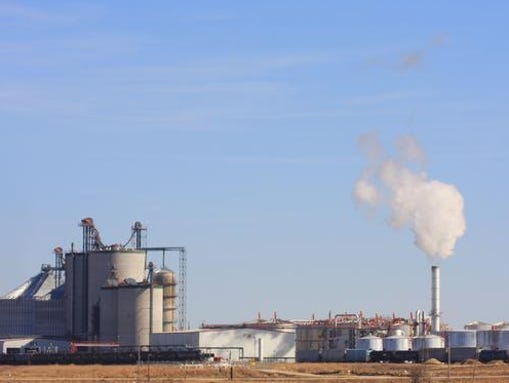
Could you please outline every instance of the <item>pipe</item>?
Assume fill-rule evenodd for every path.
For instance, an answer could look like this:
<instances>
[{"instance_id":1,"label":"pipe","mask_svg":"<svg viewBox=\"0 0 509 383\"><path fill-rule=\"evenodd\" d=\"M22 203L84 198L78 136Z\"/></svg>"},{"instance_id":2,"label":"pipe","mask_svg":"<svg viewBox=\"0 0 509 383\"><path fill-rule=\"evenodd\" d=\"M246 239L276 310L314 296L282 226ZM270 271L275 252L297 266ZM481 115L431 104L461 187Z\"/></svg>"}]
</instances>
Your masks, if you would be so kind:
<instances>
[{"instance_id":1,"label":"pipe","mask_svg":"<svg viewBox=\"0 0 509 383\"><path fill-rule=\"evenodd\" d=\"M439 266L432 266L431 271L432 275L431 296L431 305L432 333L438 333L440 330L440 318L441 314L440 309L440 270Z\"/></svg>"}]
</instances>

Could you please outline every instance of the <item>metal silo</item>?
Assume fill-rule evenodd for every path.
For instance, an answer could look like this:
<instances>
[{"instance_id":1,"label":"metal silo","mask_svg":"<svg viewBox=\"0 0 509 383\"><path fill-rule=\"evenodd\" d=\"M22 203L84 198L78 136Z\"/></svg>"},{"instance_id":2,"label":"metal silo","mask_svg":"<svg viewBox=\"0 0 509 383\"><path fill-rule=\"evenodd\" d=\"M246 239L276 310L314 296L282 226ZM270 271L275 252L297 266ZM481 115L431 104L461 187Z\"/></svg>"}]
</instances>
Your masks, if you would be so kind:
<instances>
[{"instance_id":1,"label":"metal silo","mask_svg":"<svg viewBox=\"0 0 509 383\"><path fill-rule=\"evenodd\" d=\"M409 339L408 337L401 335L392 335L394 336L390 336L383 339L383 349L386 351L406 351L411 349L410 337Z\"/></svg>"},{"instance_id":2,"label":"metal silo","mask_svg":"<svg viewBox=\"0 0 509 383\"><path fill-rule=\"evenodd\" d=\"M414 337L412 341L412 346L413 350L417 351L429 349L437 349L445 347L445 341L442 337L435 335L427 335L423 336Z\"/></svg>"},{"instance_id":3,"label":"metal silo","mask_svg":"<svg viewBox=\"0 0 509 383\"><path fill-rule=\"evenodd\" d=\"M106 283L113 271L118 281L121 282L128 278L132 279L136 282L140 282L144 280L145 276L146 253L141 250L126 250L119 248L115 248L111 250L105 250L90 252L88 256L88 268L87 272L88 280L87 304L88 310L88 335L97 335L97 330L94 325L93 318L94 311L98 309L99 300L99 296L101 289Z\"/></svg>"},{"instance_id":4,"label":"metal silo","mask_svg":"<svg viewBox=\"0 0 509 383\"><path fill-rule=\"evenodd\" d=\"M163 287L162 316L162 332L171 332L175 331L175 322L176 300L176 286L175 275L173 271L166 269L164 269L155 274L155 282Z\"/></svg>"},{"instance_id":5,"label":"metal silo","mask_svg":"<svg viewBox=\"0 0 509 383\"><path fill-rule=\"evenodd\" d=\"M138 346L149 345L150 332L161 332L162 328L162 309L161 305L162 299L162 288L157 286L152 287L148 284L132 284L118 285L118 341L121 346Z\"/></svg>"},{"instance_id":6,"label":"metal silo","mask_svg":"<svg viewBox=\"0 0 509 383\"><path fill-rule=\"evenodd\" d=\"M499 350L509 350L509 330L495 330L497 331L493 331L493 340L495 348Z\"/></svg>"},{"instance_id":7,"label":"metal silo","mask_svg":"<svg viewBox=\"0 0 509 383\"><path fill-rule=\"evenodd\" d=\"M372 335L369 335L358 339L356 347L357 349L366 350L382 351L383 349L383 339Z\"/></svg>"},{"instance_id":8,"label":"metal silo","mask_svg":"<svg viewBox=\"0 0 509 383\"><path fill-rule=\"evenodd\" d=\"M476 332L477 347L481 349L484 349L491 350L496 348L495 343L493 337L493 331L491 330L482 330Z\"/></svg>"}]
</instances>

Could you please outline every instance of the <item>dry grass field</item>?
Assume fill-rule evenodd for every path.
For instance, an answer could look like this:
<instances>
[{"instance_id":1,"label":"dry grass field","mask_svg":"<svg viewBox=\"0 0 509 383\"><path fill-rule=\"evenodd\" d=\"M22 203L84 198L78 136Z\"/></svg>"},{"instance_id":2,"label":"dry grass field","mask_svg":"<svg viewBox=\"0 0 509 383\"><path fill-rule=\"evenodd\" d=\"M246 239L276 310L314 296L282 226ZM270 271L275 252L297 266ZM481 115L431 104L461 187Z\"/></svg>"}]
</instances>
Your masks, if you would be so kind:
<instances>
[{"instance_id":1,"label":"dry grass field","mask_svg":"<svg viewBox=\"0 0 509 383\"><path fill-rule=\"evenodd\" d=\"M496 383L509 382L509 364L501 363L482 364L473 362L449 366L438 363L419 364L367 364L333 363L312 364L302 363L267 364L261 363L246 365L182 365L166 364L130 366L105 366L97 365L79 366L75 365L63 366L0 366L0 382L137 382L217 382L221 381L252 382L260 381L269 382L373 382L396 382L422 383L433 382L459 382Z\"/></svg>"}]
</instances>

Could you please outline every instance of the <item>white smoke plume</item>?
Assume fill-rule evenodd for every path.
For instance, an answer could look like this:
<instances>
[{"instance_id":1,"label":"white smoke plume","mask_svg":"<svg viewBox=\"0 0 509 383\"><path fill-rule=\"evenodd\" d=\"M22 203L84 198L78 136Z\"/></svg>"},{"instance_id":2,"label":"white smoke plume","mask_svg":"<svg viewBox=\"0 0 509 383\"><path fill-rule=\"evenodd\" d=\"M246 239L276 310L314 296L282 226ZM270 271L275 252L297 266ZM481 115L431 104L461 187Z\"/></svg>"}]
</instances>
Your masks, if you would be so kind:
<instances>
[{"instance_id":1,"label":"white smoke plume","mask_svg":"<svg viewBox=\"0 0 509 383\"><path fill-rule=\"evenodd\" d=\"M366 155L368 160L368 165L363 174L357 181L354 188L353 194L357 204L375 208L386 205L390 208L391 212L389 223L394 228L410 227L415 237L414 243L430 257L436 257L447 258L453 254L457 240L462 237L466 229L466 224L463 211L464 203L462 195L454 185L435 180L430 180L425 172L416 171L415 166L424 166L426 159L424 152L414 138L410 136L399 137L396 142L397 156L391 157L386 154L376 135L372 134L367 134L360 137L358 141L359 146Z\"/></svg>"}]
</instances>

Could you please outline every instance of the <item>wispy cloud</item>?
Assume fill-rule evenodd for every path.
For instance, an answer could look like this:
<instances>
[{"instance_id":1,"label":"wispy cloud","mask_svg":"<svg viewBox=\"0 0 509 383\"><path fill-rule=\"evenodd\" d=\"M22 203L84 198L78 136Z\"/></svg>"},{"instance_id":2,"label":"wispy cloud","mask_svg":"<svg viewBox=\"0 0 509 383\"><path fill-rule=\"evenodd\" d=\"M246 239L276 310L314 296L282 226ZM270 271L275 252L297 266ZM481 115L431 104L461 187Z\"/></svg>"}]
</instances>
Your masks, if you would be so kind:
<instances>
[{"instance_id":1,"label":"wispy cloud","mask_svg":"<svg viewBox=\"0 0 509 383\"><path fill-rule=\"evenodd\" d=\"M32 84L12 84L0 83L0 111L20 113L33 112L47 114L63 114L67 115L82 114L86 113L86 107L82 102L75 100L66 93L56 89L44 86L39 86Z\"/></svg>"},{"instance_id":2,"label":"wispy cloud","mask_svg":"<svg viewBox=\"0 0 509 383\"><path fill-rule=\"evenodd\" d=\"M206 23L223 22L233 20L237 17L231 14L223 14L217 13L219 14L199 14L180 17L180 21L184 22L197 23Z\"/></svg>"},{"instance_id":3,"label":"wispy cloud","mask_svg":"<svg viewBox=\"0 0 509 383\"><path fill-rule=\"evenodd\" d=\"M44 22L67 22L74 21L75 17L67 14L52 12L23 4L11 2L0 2L0 19L8 20L10 22L21 21Z\"/></svg>"},{"instance_id":4,"label":"wispy cloud","mask_svg":"<svg viewBox=\"0 0 509 383\"><path fill-rule=\"evenodd\" d=\"M368 66L381 68L403 72L415 70L421 67L426 57L430 55L432 49L443 46L447 41L447 35L444 33L433 36L424 46L418 49L407 50L397 49L391 49L390 51L373 55L366 60Z\"/></svg>"},{"instance_id":5,"label":"wispy cloud","mask_svg":"<svg viewBox=\"0 0 509 383\"><path fill-rule=\"evenodd\" d=\"M402 70L409 70L414 68L420 65L423 60L423 56L421 52L413 52L405 54L401 57L401 61L400 66Z\"/></svg>"},{"instance_id":6,"label":"wispy cloud","mask_svg":"<svg viewBox=\"0 0 509 383\"><path fill-rule=\"evenodd\" d=\"M403 100L411 98L417 95L415 93L399 91L394 91L392 92L385 92L373 95L352 97L345 102L346 105L354 106L358 106L375 105L399 100Z\"/></svg>"},{"instance_id":7,"label":"wispy cloud","mask_svg":"<svg viewBox=\"0 0 509 383\"><path fill-rule=\"evenodd\" d=\"M199 94L222 93L245 93L249 94L272 93L283 91L283 85L272 81L231 81L229 82L222 82L202 84L191 84L187 86L173 86L164 82L159 84L152 88L149 88L145 91L149 93L166 94Z\"/></svg>"}]
</instances>

